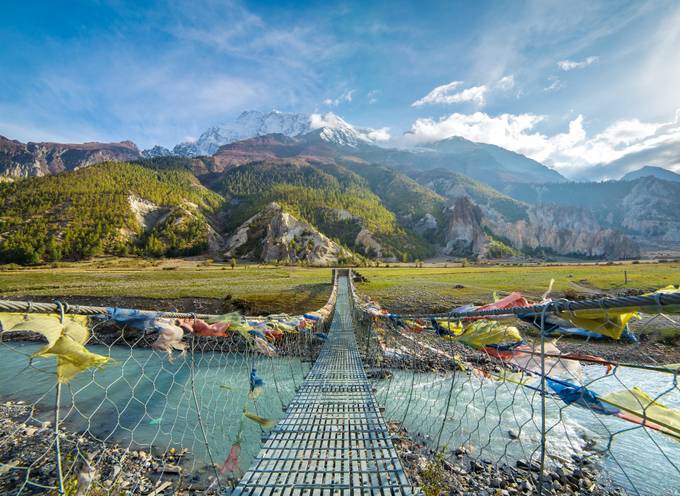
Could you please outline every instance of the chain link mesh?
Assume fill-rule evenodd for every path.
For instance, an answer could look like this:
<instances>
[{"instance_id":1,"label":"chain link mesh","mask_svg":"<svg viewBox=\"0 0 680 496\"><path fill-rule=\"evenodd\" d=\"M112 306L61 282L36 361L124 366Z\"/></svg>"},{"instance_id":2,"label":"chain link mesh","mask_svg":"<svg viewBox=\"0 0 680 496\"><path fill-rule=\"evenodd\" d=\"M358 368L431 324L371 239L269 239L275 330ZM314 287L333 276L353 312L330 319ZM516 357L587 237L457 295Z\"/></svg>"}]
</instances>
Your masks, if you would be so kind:
<instances>
[{"instance_id":1,"label":"chain link mesh","mask_svg":"<svg viewBox=\"0 0 680 496\"><path fill-rule=\"evenodd\" d=\"M550 337L547 319L539 313L533 326L514 318L500 319L499 324L519 327L524 343L515 348L477 350L463 344L454 336L437 335L430 320L408 321L379 315L379 305L355 293L358 327L367 367L388 420L415 442L408 443L401 456L414 459L413 475L426 487L433 460L438 460L437 470L449 470L466 476L452 478L457 484L439 487L455 494L479 491L510 491L520 493L563 494L609 494L680 495L680 425L658 425L656 406L662 403L680 417L679 364L663 365L670 361L680 362L680 352L671 337L680 333L680 320L677 315L666 315L658 308L645 310L646 314L630 323L630 332L639 342L627 343L591 337ZM623 406L605 402L614 391L639 400ZM615 324L619 316L615 309L604 310L604 324ZM649 402L631 394L642 390L650 396ZM440 318L438 322L445 330L450 322ZM423 453L430 461L429 466L422 458ZM462 325L473 321L459 319Z\"/></svg>"},{"instance_id":2,"label":"chain link mesh","mask_svg":"<svg viewBox=\"0 0 680 496\"><path fill-rule=\"evenodd\" d=\"M33 355L46 345L42 335L31 332L3 332L0 336L0 396L3 400L0 415L0 494L159 494L183 490L216 494L233 486L259 450L267 430L260 425L277 421L303 380L322 341L314 336L326 322L272 315L272 321L251 324L256 329L268 328L271 322L298 320L301 325L257 346L247 333L227 332L225 336L214 337L185 332L181 342L185 350L162 351L153 347L160 333L155 330L143 331L106 318L89 318L87 351L111 359L104 366L85 369L68 381L59 381L54 358ZM257 393L253 393L252 374L260 381ZM256 421L243 417L246 410Z\"/></svg>"}]
</instances>

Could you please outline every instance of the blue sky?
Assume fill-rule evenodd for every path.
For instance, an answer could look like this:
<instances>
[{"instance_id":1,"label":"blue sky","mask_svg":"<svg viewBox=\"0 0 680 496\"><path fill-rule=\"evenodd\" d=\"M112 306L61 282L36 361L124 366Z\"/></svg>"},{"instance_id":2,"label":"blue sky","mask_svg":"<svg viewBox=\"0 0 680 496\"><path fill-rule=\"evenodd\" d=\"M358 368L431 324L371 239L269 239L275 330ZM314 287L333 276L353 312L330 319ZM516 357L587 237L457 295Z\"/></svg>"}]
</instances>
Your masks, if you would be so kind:
<instances>
[{"instance_id":1,"label":"blue sky","mask_svg":"<svg viewBox=\"0 0 680 496\"><path fill-rule=\"evenodd\" d=\"M168 146L199 134L209 126L231 120L245 109L336 113L354 125L389 129L391 145L410 145L455 134L512 149L542 161L571 176L622 170L645 163L680 169L680 125L676 112L680 107L680 6L676 1L636 2L516 2L369 2L107 1L10 1L3 5L0 39L0 134L20 140L47 140L73 142L134 140L142 149L157 144Z\"/></svg>"}]
</instances>

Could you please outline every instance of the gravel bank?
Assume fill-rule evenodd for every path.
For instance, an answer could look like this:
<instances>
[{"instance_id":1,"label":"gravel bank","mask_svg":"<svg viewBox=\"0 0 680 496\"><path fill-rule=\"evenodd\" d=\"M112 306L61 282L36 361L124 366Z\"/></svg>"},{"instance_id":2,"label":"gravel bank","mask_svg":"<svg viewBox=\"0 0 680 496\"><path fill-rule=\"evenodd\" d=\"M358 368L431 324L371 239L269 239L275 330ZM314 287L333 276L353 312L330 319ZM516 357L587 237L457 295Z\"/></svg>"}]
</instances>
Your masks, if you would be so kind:
<instances>
[{"instance_id":1,"label":"gravel bank","mask_svg":"<svg viewBox=\"0 0 680 496\"><path fill-rule=\"evenodd\" d=\"M426 496L454 495L465 496L504 496L537 494L539 487L538 465L534 462L518 461L515 467L504 465L497 466L488 462L471 459L463 446L449 453L436 453L422 442L412 439L404 427L398 421L389 421L388 426L392 435L392 439L411 482L422 488ZM623 489L606 485L601 482L596 468L585 460L574 460L573 463L565 464L547 470L543 482L543 495L574 495L619 496L627 494Z\"/></svg>"},{"instance_id":2,"label":"gravel bank","mask_svg":"<svg viewBox=\"0 0 680 496\"><path fill-rule=\"evenodd\" d=\"M217 494L217 488L210 488L215 476L210 466L201 466L196 470L189 470L194 464L190 452L171 449L164 452L155 452L127 449L115 444L96 440L88 436L61 430L60 439L63 479L67 494L85 495L85 487L89 488L88 495L120 494L149 495L168 495ZM25 494L52 494L57 486L54 427L50 423L38 421L32 407L18 402L7 402L0 405L0 472L0 495ZM224 480L222 484L227 485L234 481Z\"/></svg>"}]
</instances>

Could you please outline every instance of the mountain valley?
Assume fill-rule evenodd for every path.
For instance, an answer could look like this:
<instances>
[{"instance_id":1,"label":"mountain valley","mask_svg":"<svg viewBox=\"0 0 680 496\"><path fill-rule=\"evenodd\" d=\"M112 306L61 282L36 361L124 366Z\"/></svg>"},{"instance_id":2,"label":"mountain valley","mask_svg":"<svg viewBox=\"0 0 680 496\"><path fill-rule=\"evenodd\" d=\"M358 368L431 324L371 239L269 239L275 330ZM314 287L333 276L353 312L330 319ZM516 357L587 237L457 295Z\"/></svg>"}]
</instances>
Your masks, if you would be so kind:
<instances>
[{"instance_id":1,"label":"mountain valley","mask_svg":"<svg viewBox=\"0 0 680 496\"><path fill-rule=\"evenodd\" d=\"M205 255L261 261L320 265L371 260L410 261L435 257L500 258L551 258L620 259L641 257L648 246L673 248L680 240L680 222L677 217L680 182L649 168L622 180L597 183L574 183L539 162L501 148L455 137L409 149L386 148L374 140L372 130L355 128L337 116L243 112L234 123L209 129L196 142L179 144L171 151L159 146L141 152L133 143L65 145L53 143L22 143L2 138L0 143L0 262L37 263L107 254L158 256Z\"/></svg>"}]
</instances>

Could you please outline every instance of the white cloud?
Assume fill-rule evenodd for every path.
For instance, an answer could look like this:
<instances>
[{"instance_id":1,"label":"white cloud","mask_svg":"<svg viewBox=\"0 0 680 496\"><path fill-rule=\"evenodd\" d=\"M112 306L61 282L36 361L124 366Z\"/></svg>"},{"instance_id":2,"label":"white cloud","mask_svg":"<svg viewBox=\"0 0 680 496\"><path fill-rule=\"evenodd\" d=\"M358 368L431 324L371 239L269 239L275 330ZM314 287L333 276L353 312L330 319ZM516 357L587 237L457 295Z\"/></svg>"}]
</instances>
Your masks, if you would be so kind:
<instances>
[{"instance_id":1,"label":"white cloud","mask_svg":"<svg viewBox=\"0 0 680 496\"><path fill-rule=\"evenodd\" d=\"M633 119L616 121L599 133L589 137L584 126L584 118L581 114L570 122L568 131L549 136L538 131L537 126L544 120L544 116L529 113L492 116L482 112L470 114L455 113L438 120L424 118L416 120L407 134L399 141L406 145L417 145L458 135L472 141L493 144L517 152L554 167L568 176L580 176L598 169L598 177L618 177L621 173L649 164L672 168L680 168L680 109L673 122L651 123ZM644 157L644 164L632 160L634 156ZM607 171L607 164L617 164Z\"/></svg>"},{"instance_id":2,"label":"white cloud","mask_svg":"<svg viewBox=\"0 0 680 496\"><path fill-rule=\"evenodd\" d=\"M515 84L514 77L513 75L503 76L496 84L496 87L503 91L507 91L513 88Z\"/></svg>"},{"instance_id":3,"label":"white cloud","mask_svg":"<svg viewBox=\"0 0 680 496\"><path fill-rule=\"evenodd\" d=\"M494 83L478 85L457 91L464 83L461 81L453 81L447 84L436 87L432 91L422 98L412 103L411 107L416 107L428 104L453 104L458 103L471 102L481 107L486 103L486 96L491 90L504 91L508 91L515 87L514 75L507 75L500 78Z\"/></svg>"},{"instance_id":4,"label":"white cloud","mask_svg":"<svg viewBox=\"0 0 680 496\"><path fill-rule=\"evenodd\" d=\"M549 76L548 79L549 85L543 88L544 91L548 92L552 91L556 91L564 87L562 81L558 78L554 76Z\"/></svg>"},{"instance_id":5,"label":"white cloud","mask_svg":"<svg viewBox=\"0 0 680 496\"><path fill-rule=\"evenodd\" d=\"M353 98L353 94L355 93L355 89L346 91L336 98L332 99L331 98L327 98L323 100L323 104L329 106L337 106L344 102L348 103L352 102Z\"/></svg>"},{"instance_id":6,"label":"white cloud","mask_svg":"<svg viewBox=\"0 0 680 496\"><path fill-rule=\"evenodd\" d=\"M595 63L600 59L596 56L591 56L581 61L561 60L557 64L559 68L564 71L568 71L576 69L582 69Z\"/></svg>"},{"instance_id":7,"label":"white cloud","mask_svg":"<svg viewBox=\"0 0 680 496\"><path fill-rule=\"evenodd\" d=\"M421 106L427 104L450 104L468 102L473 102L480 106L485 103L485 94L488 89L486 85L474 86L452 94L452 92L460 87L464 83L461 81L454 81L450 83L436 87L424 97L412 103L413 107Z\"/></svg>"},{"instance_id":8,"label":"white cloud","mask_svg":"<svg viewBox=\"0 0 680 496\"><path fill-rule=\"evenodd\" d=\"M369 104L373 104L377 102L378 101L378 97L381 93L381 91L379 90L372 90L368 92L366 96Z\"/></svg>"},{"instance_id":9,"label":"white cloud","mask_svg":"<svg viewBox=\"0 0 680 496\"><path fill-rule=\"evenodd\" d=\"M535 133L529 133L544 117L533 114L502 114L496 117L492 117L482 111L469 114L455 113L438 120L426 118L416 120L408 133L404 137L405 144L416 144L435 141L454 136L460 136L473 141L496 144L496 145L526 154L537 154L544 146L542 136Z\"/></svg>"},{"instance_id":10,"label":"white cloud","mask_svg":"<svg viewBox=\"0 0 680 496\"><path fill-rule=\"evenodd\" d=\"M391 129L388 127L382 127L384 128L361 130L365 132L366 137L372 141L382 142L390 140L391 136L389 130Z\"/></svg>"}]
</instances>

